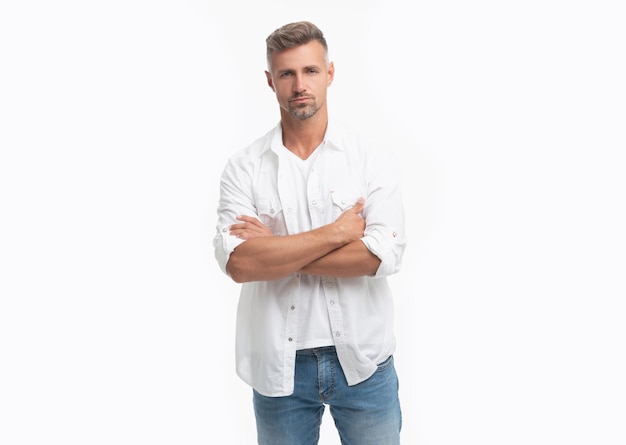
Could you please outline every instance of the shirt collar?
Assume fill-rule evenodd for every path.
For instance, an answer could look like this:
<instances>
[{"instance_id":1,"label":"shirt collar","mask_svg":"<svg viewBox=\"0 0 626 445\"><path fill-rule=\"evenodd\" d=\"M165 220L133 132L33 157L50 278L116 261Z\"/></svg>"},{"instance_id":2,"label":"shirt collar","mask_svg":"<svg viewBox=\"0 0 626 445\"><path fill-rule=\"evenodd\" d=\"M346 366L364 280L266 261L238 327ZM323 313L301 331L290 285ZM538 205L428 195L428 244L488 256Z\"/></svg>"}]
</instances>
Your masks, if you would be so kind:
<instances>
[{"instance_id":1,"label":"shirt collar","mask_svg":"<svg viewBox=\"0 0 626 445\"><path fill-rule=\"evenodd\" d=\"M329 120L322 145L325 141L325 146L331 148L342 151L344 150L341 143L341 139L336 123L329 119ZM282 140L282 126L280 120L272 132L272 135L269 147L277 156L284 148Z\"/></svg>"}]
</instances>

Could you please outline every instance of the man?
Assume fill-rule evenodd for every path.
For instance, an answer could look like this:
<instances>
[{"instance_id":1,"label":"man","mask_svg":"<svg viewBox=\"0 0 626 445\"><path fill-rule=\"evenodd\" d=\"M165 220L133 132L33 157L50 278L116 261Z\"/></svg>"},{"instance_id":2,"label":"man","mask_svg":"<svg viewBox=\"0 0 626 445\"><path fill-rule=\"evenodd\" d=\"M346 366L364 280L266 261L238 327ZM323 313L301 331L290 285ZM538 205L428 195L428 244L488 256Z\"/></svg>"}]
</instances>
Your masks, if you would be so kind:
<instances>
[{"instance_id":1,"label":"man","mask_svg":"<svg viewBox=\"0 0 626 445\"><path fill-rule=\"evenodd\" d=\"M393 301L386 277L399 271L406 242L398 165L388 150L366 144L356 134L328 117L327 92L336 71L329 59L327 44L322 32L310 22L296 22L277 29L267 39L267 83L276 96L280 110L280 122L273 130L230 158L221 176L217 231L214 241L215 255L222 270L242 286L237 314L236 365L238 375L252 387L259 445L317 444L324 405L328 405L343 444L364 445L399 444L401 421L397 376L394 367Z\"/></svg>"}]
</instances>

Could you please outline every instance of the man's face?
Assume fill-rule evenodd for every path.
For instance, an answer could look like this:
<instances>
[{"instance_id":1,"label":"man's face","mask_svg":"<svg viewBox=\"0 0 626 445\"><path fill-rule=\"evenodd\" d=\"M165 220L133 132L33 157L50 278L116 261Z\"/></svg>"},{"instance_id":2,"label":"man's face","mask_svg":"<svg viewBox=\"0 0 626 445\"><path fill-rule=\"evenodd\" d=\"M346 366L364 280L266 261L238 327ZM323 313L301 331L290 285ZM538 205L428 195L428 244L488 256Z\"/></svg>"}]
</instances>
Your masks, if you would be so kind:
<instances>
[{"instance_id":1,"label":"man's face","mask_svg":"<svg viewBox=\"0 0 626 445\"><path fill-rule=\"evenodd\" d=\"M266 72L268 84L276 94L281 109L298 119L307 119L313 116L318 110L326 105L327 88L332 82L334 74L334 68L332 62L326 67L325 52L323 46L316 40L303 45L272 54L270 60L270 72Z\"/></svg>"}]
</instances>

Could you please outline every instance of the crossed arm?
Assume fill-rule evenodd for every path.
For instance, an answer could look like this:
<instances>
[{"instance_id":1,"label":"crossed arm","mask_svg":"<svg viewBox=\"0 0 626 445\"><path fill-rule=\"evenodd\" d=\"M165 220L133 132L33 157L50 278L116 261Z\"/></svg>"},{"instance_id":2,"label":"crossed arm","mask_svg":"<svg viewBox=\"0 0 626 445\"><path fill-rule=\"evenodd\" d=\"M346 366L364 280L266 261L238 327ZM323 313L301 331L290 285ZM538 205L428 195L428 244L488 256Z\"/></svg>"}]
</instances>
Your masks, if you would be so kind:
<instances>
[{"instance_id":1,"label":"crossed arm","mask_svg":"<svg viewBox=\"0 0 626 445\"><path fill-rule=\"evenodd\" d=\"M359 216L365 202L361 198L353 207L345 211L332 223L304 233L284 236L274 236L268 228L255 218L247 216L238 217L240 223L233 224L230 228L230 233L246 240L231 253L227 266L227 270L234 281L239 283L251 281L262 281L278 279L295 272L338 277L355 277L375 274L381 260L370 252L360 239L364 235L365 221Z\"/></svg>"}]
</instances>

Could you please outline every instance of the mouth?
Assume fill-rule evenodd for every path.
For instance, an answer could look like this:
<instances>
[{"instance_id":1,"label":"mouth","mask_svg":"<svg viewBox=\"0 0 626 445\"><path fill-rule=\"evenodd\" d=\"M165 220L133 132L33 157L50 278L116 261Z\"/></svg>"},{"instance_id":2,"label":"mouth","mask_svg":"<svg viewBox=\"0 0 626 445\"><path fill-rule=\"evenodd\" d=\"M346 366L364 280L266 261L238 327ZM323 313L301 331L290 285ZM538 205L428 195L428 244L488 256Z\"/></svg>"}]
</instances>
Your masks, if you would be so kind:
<instances>
[{"instance_id":1,"label":"mouth","mask_svg":"<svg viewBox=\"0 0 626 445\"><path fill-rule=\"evenodd\" d=\"M306 96L298 96L300 97L296 97L289 100L290 103L300 103L305 102L311 99L310 97Z\"/></svg>"}]
</instances>

